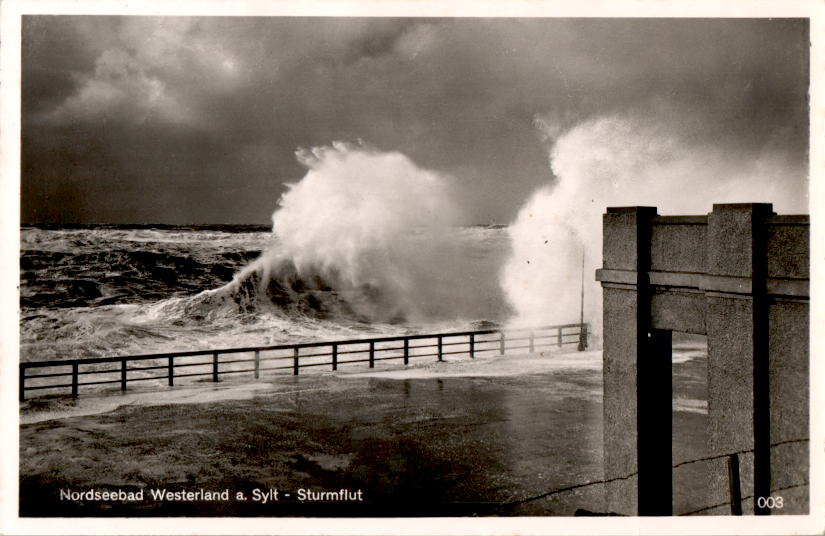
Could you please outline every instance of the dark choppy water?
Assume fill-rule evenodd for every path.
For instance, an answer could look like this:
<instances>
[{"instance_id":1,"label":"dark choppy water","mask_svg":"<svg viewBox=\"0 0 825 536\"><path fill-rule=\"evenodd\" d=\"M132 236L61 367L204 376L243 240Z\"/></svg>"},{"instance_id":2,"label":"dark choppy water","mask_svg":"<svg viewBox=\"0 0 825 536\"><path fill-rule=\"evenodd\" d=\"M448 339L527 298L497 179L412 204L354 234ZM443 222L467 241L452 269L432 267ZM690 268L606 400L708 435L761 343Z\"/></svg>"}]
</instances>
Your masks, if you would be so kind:
<instances>
[{"instance_id":1,"label":"dark choppy water","mask_svg":"<svg viewBox=\"0 0 825 536\"><path fill-rule=\"evenodd\" d=\"M507 250L505 229L479 227L455 228L453 257L434 267L432 277L422 283L432 295L435 289L444 298L424 304L425 315L410 315L403 311L381 314L394 300L381 286L394 279L392 275L374 283L368 278L353 286L333 286L318 275L306 275L293 266L290 273L269 274L273 280L264 280L261 271L238 275L266 251L277 252L278 244L269 232L248 228L116 228L46 229L25 227L21 231L21 358L26 361L268 344L439 329L464 329L504 318L507 311L497 283L501 260ZM457 281L439 275L448 271L461 274Z\"/></svg>"}]
</instances>

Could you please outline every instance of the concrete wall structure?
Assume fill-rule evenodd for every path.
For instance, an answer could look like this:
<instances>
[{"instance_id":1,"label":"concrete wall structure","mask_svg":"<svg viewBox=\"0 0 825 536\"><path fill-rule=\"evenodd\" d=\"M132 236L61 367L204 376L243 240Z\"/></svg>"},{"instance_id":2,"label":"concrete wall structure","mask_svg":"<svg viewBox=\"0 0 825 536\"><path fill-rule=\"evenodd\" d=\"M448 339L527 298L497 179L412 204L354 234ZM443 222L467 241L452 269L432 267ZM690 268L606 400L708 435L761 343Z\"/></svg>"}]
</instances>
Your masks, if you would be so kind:
<instances>
[{"instance_id":1,"label":"concrete wall structure","mask_svg":"<svg viewBox=\"0 0 825 536\"><path fill-rule=\"evenodd\" d=\"M708 462L707 505L724 503L729 497L725 454L740 452L742 496L783 496L783 509L759 508L754 498L743 502L744 512L797 514L808 513L809 415L809 216L776 216L770 204L717 204L708 216L658 216L654 207L609 208L604 216L603 268L596 273L602 284L604 305L604 422L605 480L615 480L607 485L607 506L610 511L630 515L670 515L672 495L671 424L671 331L706 335L708 342L708 410L709 442L705 456L722 456ZM729 506L709 513L730 513Z\"/></svg>"}]
</instances>

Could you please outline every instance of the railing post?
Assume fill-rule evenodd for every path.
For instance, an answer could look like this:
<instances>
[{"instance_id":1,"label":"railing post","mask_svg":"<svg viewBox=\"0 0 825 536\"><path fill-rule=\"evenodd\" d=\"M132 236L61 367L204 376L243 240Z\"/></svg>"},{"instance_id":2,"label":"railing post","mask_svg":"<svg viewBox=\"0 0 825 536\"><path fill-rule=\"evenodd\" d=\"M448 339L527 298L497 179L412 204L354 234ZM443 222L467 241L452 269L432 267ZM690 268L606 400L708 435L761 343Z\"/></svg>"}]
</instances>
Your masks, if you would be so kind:
<instances>
[{"instance_id":1,"label":"railing post","mask_svg":"<svg viewBox=\"0 0 825 536\"><path fill-rule=\"evenodd\" d=\"M337 371L338 365L338 345L333 343L332 348L332 369L333 371Z\"/></svg>"},{"instance_id":2,"label":"railing post","mask_svg":"<svg viewBox=\"0 0 825 536\"><path fill-rule=\"evenodd\" d=\"M579 352L586 350L587 346L587 337L588 335L587 324L580 324L580 332L578 350Z\"/></svg>"},{"instance_id":3,"label":"railing post","mask_svg":"<svg viewBox=\"0 0 825 536\"><path fill-rule=\"evenodd\" d=\"M79 367L78 363L72 363L72 398L78 398L79 378Z\"/></svg>"},{"instance_id":4,"label":"railing post","mask_svg":"<svg viewBox=\"0 0 825 536\"><path fill-rule=\"evenodd\" d=\"M375 348L374 345L374 341L370 341L369 346L369 368L374 368L375 362L374 364L375 358L374 352Z\"/></svg>"},{"instance_id":5,"label":"railing post","mask_svg":"<svg viewBox=\"0 0 825 536\"><path fill-rule=\"evenodd\" d=\"M534 332L531 330L529 333L529 353L533 353L534 351Z\"/></svg>"},{"instance_id":6,"label":"railing post","mask_svg":"<svg viewBox=\"0 0 825 536\"><path fill-rule=\"evenodd\" d=\"M562 336L562 328L561 326L557 328L557 343L559 348L563 347L562 346L563 341Z\"/></svg>"},{"instance_id":7,"label":"railing post","mask_svg":"<svg viewBox=\"0 0 825 536\"><path fill-rule=\"evenodd\" d=\"M260 350L255 350L254 355L254 377L255 379L259 379L260 375Z\"/></svg>"},{"instance_id":8,"label":"railing post","mask_svg":"<svg viewBox=\"0 0 825 536\"><path fill-rule=\"evenodd\" d=\"M25 365L21 363L19 366L19 401L22 402L25 400L25 377L26 369Z\"/></svg>"},{"instance_id":9,"label":"railing post","mask_svg":"<svg viewBox=\"0 0 825 536\"><path fill-rule=\"evenodd\" d=\"M121 391L127 391L127 360L122 358L121 363L121 376L120 380L121 386Z\"/></svg>"},{"instance_id":10,"label":"railing post","mask_svg":"<svg viewBox=\"0 0 825 536\"><path fill-rule=\"evenodd\" d=\"M213 382L218 382L219 380L219 370L218 353L214 351L213 356L213 369L212 373L213 377Z\"/></svg>"},{"instance_id":11,"label":"railing post","mask_svg":"<svg viewBox=\"0 0 825 536\"><path fill-rule=\"evenodd\" d=\"M403 356L404 360L404 365L408 365L409 363L409 340L408 338L404 338L404 352Z\"/></svg>"},{"instance_id":12,"label":"railing post","mask_svg":"<svg viewBox=\"0 0 825 536\"><path fill-rule=\"evenodd\" d=\"M299 375L299 347L295 346L293 350L293 375L296 375L295 376Z\"/></svg>"},{"instance_id":13,"label":"railing post","mask_svg":"<svg viewBox=\"0 0 825 536\"><path fill-rule=\"evenodd\" d=\"M742 504L741 489L739 469L739 463L738 454L731 454L728 458L729 488L731 511L731 515L738 516L742 516Z\"/></svg>"},{"instance_id":14,"label":"railing post","mask_svg":"<svg viewBox=\"0 0 825 536\"><path fill-rule=\"evenodd\" d=\"M469 347L469 354L471 359L475 358L474 357L474 354L475 338L473 333L470 334Z\"/></svg>"},{"instance_id":15,"label":"railing post","mask_svg":"<svg viewBox=\"0 0 825 536\"><path fill-rule=\"evenodd\" d=\"M173 387L174 383L174 356L169 356L168 361L168 385Z\"/></svg>"},{"instance_id":16,"label":"railing post","mask_svg":"<svg viewBox=\"0 0 825 536\"><path fill-rule=\"evenodd\" d=\"M438 360L439 362L443 361L443 340L442 336L439 335L437 338L437 348Z\"/></svg>"},{"instance_id":17,"label":"railing post","mask_svg":"<svg viewBox=\"0 0 825 536\"><path fill-rule=\"evenodd\" d=\"M504 356L505 350L505 333L502 329L502 331L500 331L500 354Z\"/></svg>"}]
</instances>

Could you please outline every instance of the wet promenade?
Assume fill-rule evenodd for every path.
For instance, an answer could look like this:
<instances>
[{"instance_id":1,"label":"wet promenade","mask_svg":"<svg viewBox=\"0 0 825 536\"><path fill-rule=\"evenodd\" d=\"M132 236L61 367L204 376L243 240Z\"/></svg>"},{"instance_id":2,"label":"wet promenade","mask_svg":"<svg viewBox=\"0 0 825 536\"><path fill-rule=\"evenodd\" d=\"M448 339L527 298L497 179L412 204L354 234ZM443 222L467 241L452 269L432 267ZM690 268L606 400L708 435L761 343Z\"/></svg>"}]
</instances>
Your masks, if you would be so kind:
<instances>
[{"instance_id":1,"label":"wet promenade","mask_svg":"<svg viewBox=\"0 0 825 536\"><path fill-rule=\"evenodd\" d=\"M602 478L602 436L601 373L598 353L488 359L470 363L441 363L419 368L362 373L277 378L277 382L212 386L52 403L49 408L24 407L21 429L21 514L29 516L405 516L572 515L579 508L600 512L603 504L603 487L594 486L534 500L550 490ZM142 501L65 500L60 490L89 490L143 492ZM194 500L159 500L152 495L158 491L190 493ZM203 500L204 493L227 491L229 499ZM685 413L683 424L704 416Z\"/></svg>"}]
</instances>

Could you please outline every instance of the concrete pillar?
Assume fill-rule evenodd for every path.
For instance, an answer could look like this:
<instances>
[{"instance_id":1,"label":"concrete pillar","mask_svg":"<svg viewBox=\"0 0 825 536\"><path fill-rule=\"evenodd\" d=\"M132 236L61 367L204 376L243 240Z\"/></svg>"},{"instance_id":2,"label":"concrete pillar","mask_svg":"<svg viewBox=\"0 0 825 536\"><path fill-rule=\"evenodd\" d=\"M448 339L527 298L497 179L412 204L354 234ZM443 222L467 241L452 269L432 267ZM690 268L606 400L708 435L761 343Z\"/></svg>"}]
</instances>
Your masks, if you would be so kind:
<instances>
[{"instance_id":1,"label":"concrete pillar","mask_svg":"<svg viewBox=\"0 0 825 536\"><path fill-rule=\"evenodd\" d=\"M768 363L769 334L767 289L766 219L773 214L771 204L717 204L708 218L706 260L706 271L712 283L705 289L708 356L709 448L711 455L753 450L753 454L742 455L742 494L757 497L770 495L770 411ZM710 478L713 496L723 495L728 485L725 471L713 471ZM755 508L756 500L743 503L743 510L761 514L768 513L765 509Z\"/></svg>"},{"instance_id":2,"label":"concrete pillar","mask_svg":"<svg viewBox=\"0 0 825 536\"><path fill-rule=\"evenodd\" d=\"M671 515L671 411L670 332L653 330L650 307L651 299L649 279L651 221L656 215L655 207L629 207L625 208L609 208L604 216L603 269L626 273L624 281L605 284L603 289L604 311L604 430L605 480L621 479L606 485L606 504L609 511L627 515ZM637 473L629 478L622 478Z\"/></svg>"}]
</instances>

